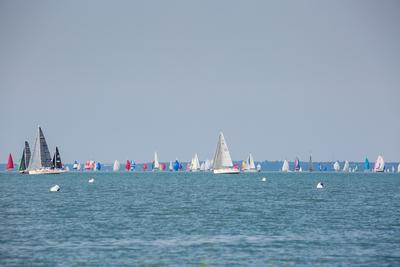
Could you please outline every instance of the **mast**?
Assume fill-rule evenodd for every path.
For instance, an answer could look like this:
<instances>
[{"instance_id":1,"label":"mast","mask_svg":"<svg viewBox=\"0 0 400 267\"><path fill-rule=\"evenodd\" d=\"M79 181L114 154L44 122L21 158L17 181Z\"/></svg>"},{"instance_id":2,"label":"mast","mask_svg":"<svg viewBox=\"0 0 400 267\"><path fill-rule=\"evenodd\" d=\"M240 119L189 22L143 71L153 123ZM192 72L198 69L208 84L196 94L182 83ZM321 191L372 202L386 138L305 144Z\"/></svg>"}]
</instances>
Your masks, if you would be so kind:
<instances>
[{"instance_id":1,"label":"mast","mask_svg":"<svg viewBox=\"0 0 400 267\"><path fill-rule=\"evenodd\" d=\"M219 139L213 162L213 168L214 170L218 169L227 168L231 168L233 167L233 163L230 155L229 150L222 132L220 132Z\"/></svg>"}]
</instances>

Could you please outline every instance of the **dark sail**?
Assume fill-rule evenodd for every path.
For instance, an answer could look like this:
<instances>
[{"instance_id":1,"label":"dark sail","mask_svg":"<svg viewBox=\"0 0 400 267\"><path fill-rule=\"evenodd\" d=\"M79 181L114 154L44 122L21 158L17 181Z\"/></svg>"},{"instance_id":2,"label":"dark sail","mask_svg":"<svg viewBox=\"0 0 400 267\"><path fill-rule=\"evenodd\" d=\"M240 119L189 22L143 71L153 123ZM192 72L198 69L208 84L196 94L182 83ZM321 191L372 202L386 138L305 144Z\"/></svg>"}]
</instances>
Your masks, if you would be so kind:
<instances>
[{"instance_id":1,"label":"dark sail","mask_svg":"<svg viewBox=\"0 0 400 267\"><path fill-rule=\"evenodd\" d=\"M19 167L19 171L25 171L27 168L25 164L26 161L25 156L26 152L25 154L25 148L24 148L22 156Z\"/></svg>"},{"instance_id":2,"label":"dark sail","mask_svg":"<svg viewBox=\"0 0 400 267\"><path fill-rule=\"evenodd\" d=\"M62 167L62 163L60 155L58 148L59 147L56 147L56 151L53 158L52 163L52 168L59 169L63 168Z\"/></svg>"},{"instance_id":3,"label":"dark sail","mask_svg":"<svg viewBox=\"0 0 400 267\"><path fill-rule=\"evenodd\" d=\"M29 144L26 140L25 143L25 147L24 151L25 157L25 169L27 169L29 165L31 156L31 153Z\"/></svg>"},{"instance_id":4,"label":"dark sail","mask_svg":"<svg viewBox=\"0 0 400 267\"><path fill-rule=\"evenodd\" d=\"M310 154L309 164L308 168L309 166L309 171L312 172L313 170L313 166L311 165L313 165L312 161L312 157Z\"/></svg>"}]
</instances>

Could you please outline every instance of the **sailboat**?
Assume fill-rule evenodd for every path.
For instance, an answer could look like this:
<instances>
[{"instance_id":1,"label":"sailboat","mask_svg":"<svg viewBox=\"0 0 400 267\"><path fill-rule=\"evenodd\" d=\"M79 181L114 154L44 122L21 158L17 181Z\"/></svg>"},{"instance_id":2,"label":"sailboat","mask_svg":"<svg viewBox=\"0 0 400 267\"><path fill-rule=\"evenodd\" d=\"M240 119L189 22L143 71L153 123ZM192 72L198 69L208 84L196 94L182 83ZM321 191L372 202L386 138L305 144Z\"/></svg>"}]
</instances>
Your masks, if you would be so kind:
<instances>
[{"instance_id":1,"label":"sailboat","mask_svg":"<svg viewBox=\"0 0 400 267\"><path fill-rule=\"evenodd\" d=\"M113 165L113 170L114 172L118 172L120 168L120 164L118 160L115 160L114 164Z\"/></svg>"},{"instance_id":2,"label":"sailboat","mask_svg":"<svg viewBox=\"0 0 400 267\"><path fill-rule=\"evenodd\" d=\"M147 163L143 163L142 166L143 171L147 171L148 167Z\"/></svg>"},{"instance_id":3,"label":"sailboat","mask_svg":"<svg viewBox=\"0 0 400 267\"><path fill-rule=\"evenodd\" d=\"M400 163L399 163L397 168L397 172L400 173Z\"/></svg>"},{"instance_id":4,"label":"sailboat","mask_svg":"<svg viewBox=\"0 0 400 267\"><path fill-rule=\"evenodd\" d=\"M349 162L346 160L344 164L344 166L342 171L345 172L349 172Z\"/></svg>"},{"instance_id":5,"label":"sailboat","mask_svg":"<svg viewBox=\"0 0 400 267\"><path fill-rule=\"evenodd\" d=\"M204 168L205 171L209 171L211 167L211 163L209 159L207 159L204 164L205 165Z\"/></svg>"},{"instance_id":6,"label":"sailboat","mask_svg":"<svg viewBox=\"0 0 400 267\"><path fill-rule=\"evenodd\" d=\"M178 171L181 165L180 164L178 160L179 159L176 159L174 165L173 164L173 169L174 171Z\"/></svg>"},{"instance_id":7,"label":"sailboat","mask_svg":"<svg viewBox=\"0 0 400 267\"><path fill-rule=\"evenodd\" d=\"M246 161L246 165L248 167L242 170L245 172L257 172L257 170L255 164L254 159L251 153L250 153Z\"/></svg>"},{"instance_id":8,"label":"sailboat","mask_svg":"<svg viewBox=\"0 0 400 267\"><path fill-rule=\"evenodd\" d=\"M296 157L294 164L294 171L300 171L301 166L300 168L300 162L298 157Z\"/></svg>"},{"instance_id":9,"label":"sailboat","mask_svg":"<svg viewBox=\"0 0 400 267\"><path fill-rule=\"evenodd\" d=\"M135 171L136 167L136 164L132 159L131 164L131 171Z\"/></svg>"},{"instance_id":10,"label":"sailboat","mask_svg":"<svg viewBox=\"0 0 400 267\"><path fill-rule=\"evenodd\" d=\"M333 166L334 171L336 171L336 172L340 170L340 165L338 161L336 161Z\"/></svg>"},{"instance_id":11,"label":"sailboat","mask_svg":"<svg viewBox=\"0 0 400 267\"><path fill-rule=\"evenodd\" d=\"M365 172L370 171L370 164L368 158L365 158L364 166L364 170Z\"/></svg>"},{"instance_id":12,"label":"sailboat","mask_svg":"<svg viewBox=\"0 0 400 267\"><path fill-rule=\"evenodd\" d=\"M50 167L54 170L57 170L61 172L65 172L67 170L64 170L63 165L61 159L60 153L59 152L58 147L56 147L56 151L53 157L52 162L52 167Z\"/></svg>"},{"instance_id":13,"label":"sailboat","mask_svg":"<svg viewBox=\"0 0 400 267\"><path fill-rule=\"evenodd\" d=\"M260 163L258 163L256 168L258 172L261 172L262 168Z\"/></svg>"},{"instance_id":14,"label":"sailboat","mask_svg":"<svg viewBox=\"0 0 400 267\"><path fill-rule=\"evenodd\" d=\"M160 165L157 152L155 152L154 156L154 160L152 165L153 165L152 167L153 171L161 170L160 169Z\"/></svg>"},{"instance_id":15,"label":"sailboat","mask_svg":"<svg viewBox=\"0 0 400 267\"><path fill-rule=\"evenodd\" d=\"M75 159L73 166L73 170L77 170L78 168L78 163Z\"/></svg>"},{"instance_id":16,"label":"sailboat","mask_svg":"<svg viewBox=\"0 0 400 267\"><path fill-rule=\"evenodd\" d=\"M205 171L205 162L202 162L200 166L200 171Z\"/></svg>"},{"instance_id":17,"label":"sailboat","mask_svg":"<svg viewBox=\"0 0 400 267\"><path fill-rule=\"evenodd\" d=\"M14 168L14 164L13 159L11 154L10 152L6 168L7 171L12 171Z\"/></svg>"},{"instance_id":18,"label":"sailboat","mask_svg":"<svg viewBox=\"0 0 400 267\"><path fill-rule=\"evenodd\" d=\"M200 170L200 165L197 153L196 153L194 157L192 158L190 166L190 171L192 172L196 172Z\"/></svg>"},{"instance_id":19,"label":"sailboat","mask_svg":"<svg viewBox=\"0 0 400 267\"><path fill-rule=\"evenodd\" d=\"M41 127L38 127L38 134L33 148L31 157L28 168L29 174L58 174L62 172L62 170L52 168L53 164L52 163L52 159Z\"/></svg>"},{"instance_id":20,"label":"sailboat","mask_svg":"<svg viewBox=\"0 0 400 267\"><path fill-rule=\"evenodd\" d=\"M233 163L230 155L229 150L222 132L220 132L216 150L213 161L213 173L216 174L236 174L240 173L240 169L233 168Z\"/></svg>"},{"instance_id":21,"label":"sailboat","mask_svg":"<svg viewBox=\"0 0 400 267\"><path fill-rule=\"evenodd\" d=\"M392 167L391 170L392 168L392 173L396 172L395 171L395 167L393 165Z\"/></svg>"},{"instance_id":22,"label":"sailboat","mask_svg":"<svg viewBox=\"0 0 400 267\"><path fill-rule=\"evenodd\" d=\"M245 160L243 160L241 166L242 171L244 171L248 168L247 163Z\"/></svg>"},{"instance_id":23,"label":"sailboat","mask_svg":"<svg viewBox=\"0 0 400 267\"><path fill-rule=\"evenodd\" d=\"M20 163L19 168L19 172L22 173L28 173L27 169L28 169L30 159L31 155L29 144L26 140L25 142L25 146L23 150L23 152Z\"/></svg>"},{"instance_id":24,"label":"sailboat","mask_svg":"<svg viewBox=\"0 0 400 267\"><path fill-rule=\"evenodd\" d=\"M383 157L380 155L379 155L375 163L374 168L374 172L384 172L385 170L385 163Z\"/></svg>"},{"instance_id":25,"label":"sailboat","mask_svg":"<svg viewBox=\"0 0 400 267\"><path fill-rule=\"evenodd\" d=\"M130 171L131 167L131 162L128 160L127 159L125 166L126 171Z\"/></svg>"},{"instance_id":26,"label":"sailboat","mask_svg":"<svg viewBox=\"0 0 400 267\"><path fill-rule=\"evenodd\" d=\"M100 162L97 162L96 165L95 169L96 171L100 171L101 170L101 166Z\"/></svg>"},{"instance_id":27,"label":"sailboat","mask_svg":"<svg viewBox=\"0 0 400 267\"><path fill-rule=\"evenodd\" d=\"M308 169L310 173L311 172L313 171L313 166L312 157L310 154L309 163Z\"/></svg>"},{"instance_id":28,"label":"sailboat","mask_svg":"<svg viewBox=\"0 0 400 267\"><path fill-rule=\"evenodd\" d=\"M282 172L288 172L289 170L289 162L286 160L284 160L284 162L282 166Z\"/></svg>"},{"instance_id":29,"label":"sailboat","mask_svg":"<svg viewBox=\"0 0 400 267\"><path fill-rule=\"evenodd\" d=\"M173 171L173 163L171 160L169 163L169 169L168 167L169 171Z\"/></svg>"}]
</instances>

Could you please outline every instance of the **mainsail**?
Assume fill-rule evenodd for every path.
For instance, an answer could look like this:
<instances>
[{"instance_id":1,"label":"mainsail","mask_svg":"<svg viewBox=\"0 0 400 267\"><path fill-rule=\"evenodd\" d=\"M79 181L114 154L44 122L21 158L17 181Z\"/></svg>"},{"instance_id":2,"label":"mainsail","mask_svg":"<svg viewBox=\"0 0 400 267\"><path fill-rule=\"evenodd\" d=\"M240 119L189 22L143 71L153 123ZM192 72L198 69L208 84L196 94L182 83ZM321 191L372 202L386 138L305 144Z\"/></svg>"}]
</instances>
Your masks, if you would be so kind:
<instances>
[{"instance_id":1,"label":"mainsail","mask_svg":"<svg viewBox=\"0 0 400 267\"><path fill-rule=\"evenodd\" d=\"M157 152L156 151L154 155L153 170L157 170L160 169L160 166Z\"/></svg>"},{"instance_id":2,"label":"mainsail","mask_svg":"<svg viewBox=\"0 0 400 267\"><path fill-rule=\"evenodd\" d=\"M284 162L282 166L282 172L288 172L289 170L289 162L286 160L284 160Z\"/></svg>"},{"instance_id":3,"label":"mainsail","mask_svg":"<svg viewBox=\"0 0 400 267\"><path fill-rule=\"evenodd\" d=\"M6 168L8 170L12 170L14 168L14 164L13 159L11 154L10 152Z\"/></svg>"},{"instance_id":4,"label":"mainsail","mask_svg":"<svg viewBox=\"0 0 400 267\"><path fill-rule=\"evenodd\" d=\"M344 172L349 172L349 162L346 160L344 164L343 171Z\"/></svg>"},{"instance_id":5,"label":"mainsail","mask_svg":"<svg viewBox=\"0 0 400 267\"><path fill-rule=\"evenodd\" d=\"M231 168L233 167L233 163L230 155L229 150L222 132L220 132L219 139L213 162L214 162L213 169L215 170L227 168Z\"/></svg>"},{"instance_id":6,"label":"mainsail","mask_svg":"<svg viewBox=\"0 0 400 267\"><path fill-rule=\"evenodd\" d=\"M26 140L25 142L25 145L19 168L19 171L22 172L26 170L28 168L31 155L29 144Z\"/></svg>"},{"instance_id":7,"label":"mainsail","mask_svg":"<svg viewBox=\"0 0 400 267\"><path fill-rule=\"evenodd\" d=\"M39 126L38 129L38 133L33 149L31 157L28 168L30 170L34 170L44 168L51 168L52 166L52 161L50 153L43 133L41 128Z\"/></svg>"},{"instance_id":8,"label":"mainsail","mask_svg":"<svg viewBox=\"0 0 400 267\"><path fill-rule=\"evenodd\" d=\"M336 161L333 166L334 170L335 171L339 171L340 169L340 165L338 161Z\"/></svg>"},{"instance_id":9,"label":"mainsail","mask_svg":"<svg viewBox=\"0 0 400 267\"><path fill-rule=\"evenodd\" d=\"M383 172L385 169L385 163L382 156L380 155L379 155L375 163L374 167L374 171L377 172Z\"/></svg>"},{"instance_id":10,"label":"mainsail","mask_svg":"<svg viewBox=\"0 0 400 267\"><path fill-rule=\"evenodd\" d=\"M364 171L369 171L370 167L370 164L368 158L366 158L364 164Z\"/></svg>"},{"instance_id":11,"label":"mainsail","mask_svg":"<svg viewBox=\"0 0 400 267\"><path fill-rule=\"evenodd\" d=\"M60 155L58 148L59 147L56 147L56 151L53 157L52 164L52 168L55 169L62 169L62 163Z\"/></svg>"},{"instance_id":12,"label":"mainsail","mask_svg":"<svg viewBox=\"0 0 400 267\"><path fill-rule=\"evenodd\" d=\"M249 154L247 161L247 163L248 169L253 170L257 169L256 168L253 156L251 155L253 154Z\"/></svg>"},{"instance_id":13,"label":"mainsail","mask_svg":"<svg viewBox=\"0 0 400 267\"><path fill-rule=\"evenodd\" d=\"M113 171L116 172L118 172L120 168L120 164L118 160L115 160L113 167Z\"/></svg>"},{"instance_id":14,"label":"mainsail","mask_svg":"<svg viewBox=\"0 0 400 267\"><path fill-rule=\"evenodd\" d=\"M193 172L194 171L198 171L200 169L200 165L197 153L196 153L194 157L191 162L190 166L190 170Z\"/></svg>"},{"instance_id":15,"label":"mainsail","mask_svg":"<svg viewBox=\"0 0 400 267\"><path fill-rule=\"evenodd\" d=\"M294 169L295 171L299 171L300 169L300 162L298 157L296 157L294 164Z\"/></svg>"}]
</instances>

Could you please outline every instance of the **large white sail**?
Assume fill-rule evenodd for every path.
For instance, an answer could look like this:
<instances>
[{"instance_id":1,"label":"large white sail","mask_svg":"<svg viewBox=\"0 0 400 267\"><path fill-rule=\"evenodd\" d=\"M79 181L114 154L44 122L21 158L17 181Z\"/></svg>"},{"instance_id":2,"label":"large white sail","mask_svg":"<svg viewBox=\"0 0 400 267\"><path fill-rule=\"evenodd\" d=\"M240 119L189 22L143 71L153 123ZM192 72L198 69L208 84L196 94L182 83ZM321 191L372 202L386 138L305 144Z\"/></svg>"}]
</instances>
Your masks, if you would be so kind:
<instances>
[{"instance_id":1,"label":"large white sail","mask_svg":"<svg viewBox=\"0 0 400 267\"><path fill-rule=\"evenodd\" d=\"M399 163L397 168L397 172L400 173L400 163Z\"/></svg>"},{"instance_id":2,"label":"large white sail","mask_svg":"<svg viewBox=\"0 0 400 267\"><path fill-rule=\"evenodd\" d=\"M213 161L213 167L214 173L239 173L239 169L234 169L233 167L233 163L230 155L229 150L222 132L220 132L219 139L218 141L216 150Z\"/></svg>"},{"instance_id":3,"label":"large white sail","mask_svg":"<svg viewBox=\"0 0 400 267\"><path fill-rule=\"evenodd\" d=\"M334 170L335 171L339 171L340 169L340 165L338 161L336 161L333 166Z\"/></svg>"},{"instance_id":4,"label":"large white sail","mask_svg":"<svg viewBox=\"0 0 400 267\"><path fill-rule=\"evenodd\" d=\"M249 154L248 161L247 159L248 167L250 170L255 170L256 168L253 156L251 155L253 154Z\"/></svg>"},{"instance_id":5,"label":"large white sail","mask_svg":"<svg viewBox=\"0 0 400 267\"><path fill-rule=\"evenodd\" d=\"M113 171L115 172L119 171L120 167L120 164L118 160L115 160L113 167Z\"/></svg>"},{"instance_id":6,"label":"large white sail","mask_svg":"<svg viewBox=\"0 0 400 267\"><path fill-rule=\"evenodd\" d=\"M204 168L205 171L209 171L211 167L211 163L209 159L207 159L204 164L205 165Z\"/></svg>"},{"instance_id":7,"label":"large white sail","mask_svg":"<svg viewBox=\"0 0 400 267\"><path fill-rule=\"evenodd\" d=\"M286 160L284 160L284 162L282 166L282 172L288 172L289 170L289 162Z\"/></svg>"},{"instance_id":8,"label":"large white sail","mask_svg":"<svg viewBox=\"0 0 400 267\"><path fill-rule=\"evenodd\" d=\"M173 171L173 163L174 162L170 161L169 166L169 171Z\"/></svg>"},{"instance_id":9,"label":"large white sail","mask_svg":"<svg viewBox=\"0 0 400 267\"><path fill-rule=\"evenodd\" d=\"M374 172L384 172L385 168L385 163L383 157L380 155L379 155L375 163L374 168Z\"/></svg>"},{"instance_id":10,"label":"large white sail","mask_svg":"<svg viewBox=\"0 0 400 267\"><path fill-rule=\"evenodd\" d=\"M29 163L28 171L29 170L35 170L45 168L51 168L52 166L52 161L50 153L44 136L41 128L39 126L38 128L38 134L36 139L35 142Z\"/></svg>"},{"instance_id":11,"label":"large white sail","mask_svg":"<svg viewBox=\"0 0 400 267\"><path fill-rule=\"evenodd\" d=\"M349 162L346 160L344 164L343 171L344 172L349 172Z\"/></svg>"}]
</instances>

